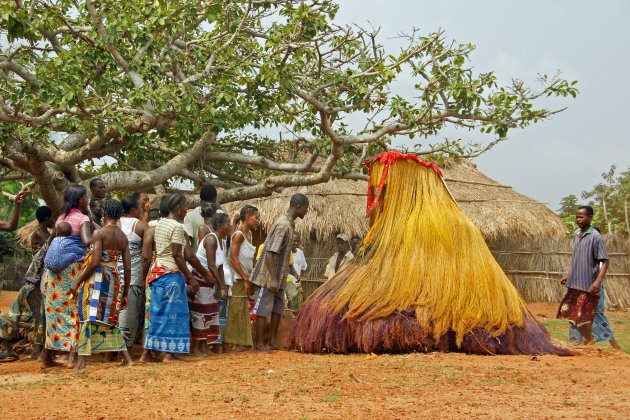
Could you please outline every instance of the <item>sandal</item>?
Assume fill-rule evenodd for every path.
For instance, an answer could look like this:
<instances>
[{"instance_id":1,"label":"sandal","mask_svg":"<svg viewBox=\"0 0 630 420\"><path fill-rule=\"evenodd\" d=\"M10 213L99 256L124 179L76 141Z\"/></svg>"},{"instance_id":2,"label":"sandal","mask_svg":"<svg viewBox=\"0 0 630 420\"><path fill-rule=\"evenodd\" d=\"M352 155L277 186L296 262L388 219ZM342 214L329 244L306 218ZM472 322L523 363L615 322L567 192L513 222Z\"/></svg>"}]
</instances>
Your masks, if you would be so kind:
<instances>
[{"instance_id":1,"label":"sandal","mask_svg":"<svg viewBox=\"0 0 630 420\"><path fill-rule=\"evenodd\" d=\"M14 353L7 351L3 351L5 352L0 353L0 363L8 362L12 362L20 360L19 356Z\"/></svg>"}]
</instances>

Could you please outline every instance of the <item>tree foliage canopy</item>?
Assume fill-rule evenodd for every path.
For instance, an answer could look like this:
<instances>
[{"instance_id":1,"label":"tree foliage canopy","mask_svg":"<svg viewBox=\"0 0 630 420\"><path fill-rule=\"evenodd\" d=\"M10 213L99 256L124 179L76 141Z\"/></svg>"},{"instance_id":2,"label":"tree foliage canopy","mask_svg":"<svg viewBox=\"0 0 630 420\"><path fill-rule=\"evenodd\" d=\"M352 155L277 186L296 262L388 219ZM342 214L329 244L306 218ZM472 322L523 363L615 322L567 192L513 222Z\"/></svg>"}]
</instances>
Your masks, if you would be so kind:
<instances>
[{"instance_id":1,"label":"tree foliage canopy","mask_svg":"<svg viewBox=\"0 0 630 420\"><path fill-rule=\"evenodd\" d=\"M594 208L594 215L592 224L596 226L606 233L624 232L629 234L630 230L630 169L618 174L616 165L611 165L610 169L602 174L603 182L598 183L590 190L582 191L581 198ZM576 195L570 195L562 198L558 212L563 219L570 230L576 230L575 213L580 204Z\"/></svg>"},{"instance_id":2,"label":"tree foliage canopy","mask_svg":"<svg viewBox=\"0 0 630 420\"><path fill-rule=\"evenodd\" d=\"M493 72L476 74L469 61L473 45L450 42L441 31L424 35L413 29L404 37L405 45L398 51L387 51L379 42L378 30L335 24L338 5L329 0L208 0L152 1L0 0L0 119L1 175L35 178L47 203L57 209L61 192L70 183L85 183L100 174L113 190L152 190L178 177L198 182L206 179L222 188L222 201L260 197L284 187L321 183L332 177L363 178L361 158L387 147L395 137L408 138L409 148L416 153L435 156L474 157L507 138L509 131L546 119L558 111L545 108L539 101L548 96L576 96L576 85L557 76L541 76L536 90L518 80L500 87ZM439 136L448 125L486 132L487 142L473 144ZM414 89L403 96L392 93L392 85L402 77L413 77ZM366 122L360 129L349 125L358 118Z\"/></svg>"}]
</instances>

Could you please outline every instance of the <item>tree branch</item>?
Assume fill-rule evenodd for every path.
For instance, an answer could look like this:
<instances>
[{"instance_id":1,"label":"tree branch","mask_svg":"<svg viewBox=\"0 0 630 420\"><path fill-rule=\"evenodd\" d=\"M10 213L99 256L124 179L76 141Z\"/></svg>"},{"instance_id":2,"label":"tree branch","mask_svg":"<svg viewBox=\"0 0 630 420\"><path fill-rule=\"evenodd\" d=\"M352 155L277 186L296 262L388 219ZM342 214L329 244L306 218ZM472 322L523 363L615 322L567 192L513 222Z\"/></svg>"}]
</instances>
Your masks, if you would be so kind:
<instances>
[{"instance_id":1,"label":"tree branch","mask_svg":"<svg viewBox=\"0 0 630 420\"><path fill-rule=\"evenodd\" d=\"M191 148L179 154L158 168L150 171L124 171L108 173L98 176L104 180L110 189L128 190L128 191L151 187L162 183L174 176L179 172L193 164L200 154L215 141L216 137L212 132L201 137ZM83 184L89 184L90 179L83 181Z\"/></svg>"}]
</instances>

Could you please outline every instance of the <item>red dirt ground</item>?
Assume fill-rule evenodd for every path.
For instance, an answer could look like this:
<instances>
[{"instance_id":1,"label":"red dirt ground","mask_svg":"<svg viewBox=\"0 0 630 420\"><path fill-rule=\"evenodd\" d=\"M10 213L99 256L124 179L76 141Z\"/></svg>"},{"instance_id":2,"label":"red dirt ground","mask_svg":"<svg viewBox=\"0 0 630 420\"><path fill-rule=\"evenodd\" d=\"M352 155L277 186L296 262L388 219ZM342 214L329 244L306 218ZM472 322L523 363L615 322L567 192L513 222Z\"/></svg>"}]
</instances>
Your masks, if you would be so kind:
<instances>
[{"instance_id":1,"label":"red dirt ground","mask_svg":"<svg viewBox=\"0 0 630 420\"><path fill-rule=\"evenodd\" d=\"M95 357L85 373L73 374L60 367L42 371L37 362L28 360L0 365L0 417L5 419L89 417L104 418L238 418L251 417L344 419L351 418L492 417L571 418L630 418L630 355L619 352L589 348L575 348L581 355L572 357L540 356L475 356L453 353L390 355L309 355L292 352L278 352L268 355L247 352L211 357L187 357L186 361L168 365L156 364L123 368ZM534 314L552 316L556 305L537 304L531 306ZM6 308L7 294L1 293L0 308ZM616 314L627 319L630 314Z\"/></svg>"}]
</instances>

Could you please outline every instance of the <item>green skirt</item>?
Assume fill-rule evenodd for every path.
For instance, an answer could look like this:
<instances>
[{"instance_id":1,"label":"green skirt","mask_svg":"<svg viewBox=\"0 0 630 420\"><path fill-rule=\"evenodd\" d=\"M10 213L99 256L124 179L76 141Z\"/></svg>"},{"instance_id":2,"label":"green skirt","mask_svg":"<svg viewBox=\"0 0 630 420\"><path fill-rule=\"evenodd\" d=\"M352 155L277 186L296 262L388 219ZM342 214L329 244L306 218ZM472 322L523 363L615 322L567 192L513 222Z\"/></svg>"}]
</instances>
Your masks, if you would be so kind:
<instances>
[{"instance_id":1,"label":"green skirt","mask_svg":"<svg viewBox=\"0 0 630 420\"><path fill-rule=\"evenodd\" d=\"M79 355L90 355L94 353L105 352L114 352L126 350L126 344L121 330L116 326L108 325L97 321L93 322L88 321L80 323L80 328L77 349Z\"/></svg>"},{"instance_id":2,"label":"green skirt","mask_svg":"<svg viewBox=\"0 0 630 420\"><path fill-rule=\"evenodd\" d=\"M251 320L249 310L249 306L248 297L246 293L244 282L240 279L234 279L234 283L232 287L232 296L230 300L227 323L223 339L223 343L245 346L253 346Z\"/></svg>"}]
</instances>

